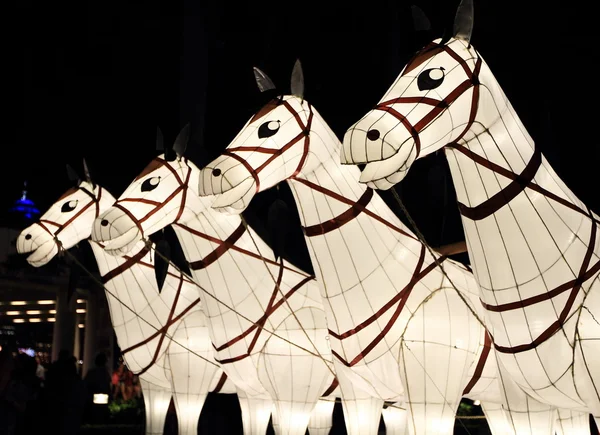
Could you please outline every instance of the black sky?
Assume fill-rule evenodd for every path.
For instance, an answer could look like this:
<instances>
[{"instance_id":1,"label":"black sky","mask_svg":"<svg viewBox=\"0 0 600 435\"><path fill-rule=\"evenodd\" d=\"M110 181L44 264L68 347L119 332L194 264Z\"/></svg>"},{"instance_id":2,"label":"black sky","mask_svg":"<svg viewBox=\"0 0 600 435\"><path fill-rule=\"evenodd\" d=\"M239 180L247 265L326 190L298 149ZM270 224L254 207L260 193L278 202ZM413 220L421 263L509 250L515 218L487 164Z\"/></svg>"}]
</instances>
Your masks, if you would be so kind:
<instances>
[{"instance_id":1,"label":"black sky","mask_svg":"<svg viewBox=\"0 0 600 435\"><path fill-rule=\"evenodd\" d=\"M19 196L23 181L28 180L30 196L43 211L70 185L64 168L67 162L80 171L82 157L86 158L95 179L117 196L154 155L155 126L160 125L168 142L187 121L192 123L193 137L187 153L199 165L222 150L265 100L255 86L251 66L261 67L285 93L289 91L289 77L296 57L302 60L306 84L306 96L341 138L346 129L378 101L413 53L451 25L458 0L405 1L398 0L358 2L302 1L228 2L215 0L170 2L118 0L81 2L18 2L8 22L4 68L10 77L4 79L3 151L0 160L2 212ZM537 2L476 0L473 42L491 68L523 122L563 180L595 211L600 212L597 178L600 172L597 106L598 99L596 30L599 22L585 2ZM404 200L431 244L459 241L463 236L442 155L419 161L400 189ZM414 32L409 8L414 2L426 12L433 26L431 33ZM274 198L267 193L254 209L260 220L262 207Z\"/></svg>"}]
</instances>

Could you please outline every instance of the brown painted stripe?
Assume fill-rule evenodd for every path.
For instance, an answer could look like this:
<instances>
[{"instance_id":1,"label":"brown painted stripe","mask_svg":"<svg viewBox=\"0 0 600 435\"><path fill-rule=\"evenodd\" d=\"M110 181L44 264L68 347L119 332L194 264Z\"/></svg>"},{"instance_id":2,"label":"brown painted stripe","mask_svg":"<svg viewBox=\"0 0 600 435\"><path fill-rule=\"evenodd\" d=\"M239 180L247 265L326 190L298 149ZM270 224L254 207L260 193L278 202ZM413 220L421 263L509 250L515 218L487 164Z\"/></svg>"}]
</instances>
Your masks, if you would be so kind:
<instances>
[{"instance_id":1,"label":"brown painted stripe","mask_svg":"<svg viewBox=\"0 0 600 435\"><path fill-rule=\"evenodd\" d=\"M230 152L257 152L267 154L274 154L278 152L278 148L269 148L258 146L241 146L239 147L228 148L227 151Z\"/></svg>"},{"instance_id":2,"label":"brown painted stripe","mask_svg":"<svg viewBox=\"0 0 600 435\"><path fill-rule=\"evenodd\" d=\"M101 277L102 283L106 283L122 273L126 271L130 268L135 264L148 253L149 249L148 247L145 247L132 257L125 257L126 261L119 266L113 269Z\"/></svg>"},{"instance_id":3,"label":"brown painted stripe","mask_svg":"<svg viewBox=\"0 0 600 435\"><path fill-rule=\"evenodd\" d=\"M429 59L435 55L440 53L445 50L443 45L438 44L434 43L430 43L419 52L411 59L408 62L402 74L403 76L415 69Z\"/></svg>"},{"instance_id":4,"label":"brown painted stripe","mask_svg":"<svg viewBox=\"0 0 600 435\"><path fill-rule=\"evenodd\" d=\"M216 261L223 255L231 248L232 248L239 239L245 232L245 227L242 221L237 229L227 237L226 241L218 241L220 242L219 246L206 256L202 259L189 263L190 269L194 270L198 270L203 269L209 266Z\"/></svg>"},{"instance_id":5,"label":"brown painted stripe","mask_svg":"<svg viewBox=\"0 0 600 435\"><path fill-rule=\"evenodd\" d=\"M315 190L325 195L333 198L345 204L353 206L355 202L331 190L325 188L319 185L305 179L301 178L293 178L293 180L303 184L310 188ZM407 232L396 226L390 222L382 218L370 210L366 209L362 212L393 230L401 234L406 237L410 238L414 240L418 240L415 236Z\"/></svg>"},{"instance_id":6,"label":"brown painted stripe","mask_svg":"<svg viewBox=\"0 0 600 435\"><path fill-rule=\"evenodd\" d=\"M297 167L291 176L294 177L300 173L305 163L309 153L310 149L310 134L312 126L313 116L314 114L311 105L307 103L309 111L309 114L307 123L304 127L304 135L305 133L303 152ZM296 112L295 116L298 122L301 127L303 126L299 117ZM292 110L290 105L290 110Z\"/></svg>"},{"instance_id":7,"label":"brown painted stripe","mask_svg":"<svg viewBox=\"0 0 600 435\"><path fill-rule=\"evenodd\" d=\"M140 233L142 240L144 237L144 232L140 221L138 221L136 217L126 208L117 202L115 202L112 207L116 208L120 210L128 216L133 223L137 228Z\"/></svg>"},{"instance_id":8,"label":"brown painted stripe","mask_svg":"<svg viewBox=\"0 0 600 435\"><path fill-rule=\"evenodd\" d=\"M160 202L143 198L129 197L131 198L123 198L119 200L120 203L129 202L140 203L155 206L157 206L161 204Z\"/></svg>"},{"instance_id":9,"label":"brown painted stripe","mask_svg":"<svg viewBox=\"0 0 600 435\"><path fill-rule=\"evenodd\" d=\"M65 222L59 226L57 230L54 232L54 236L56 236L76 219L80 216L96 202L94 197L94 200L89 202L70 218Z\"/></svg>"},{"instance_id":10,"label":"brown painted stripe","mask_svg":"<svg viewBox=\"0 0 600 435\"><path fill-rule=\"evenodd\" d=\"M300 282L286 293L284 297L277 301L270 310L265 312L259 321L264 317L266 323L266 318L272 314L276 310L290 297L300 288L304 286L304 285L313 278L307 277ZM217 351L221 350L234 344L246 336L251 332L258 327L258 320L250 328L226 343L218 347L212 345ZM226 364L238 361L250 356L249 352L235 357L222 360L216 360L221 364Z\"/></svg>"},{"instance_id":11,"label":"brown painted stripe","mask_svg":"<svg viewBox=\"0 0 600 435\"><path fill-rule=\"evenodd\" d=\"M542 162L542 157L540 149L536 148L532 157L522 172L518 175L505 187L477 206L470 207L458 201L459 210L462 216L475 221L484 219L499 211L523 191L533 179L539 169ZM464 147L461 147L456 149L463 151Z\"/></svg>"},{"instance_id":12,"label":"brown painted stripe","mask_svg":"<svg viewBox=\"0 0 600 435\"><path fill-rule=\"evenodd\" d=\"M343 359L334 351L331 352L346 366L351 367L357 364L361 361L380 343L390 330L400 315L415 285L424 277L437 267L438 267L438 262L431 263L418 274L418 276L413 275L413 279L408 284L398 295L402 294L402 297L398 304L394 313L390 319L381 331L364 349L349 362ZM348 331L353 333L358 332L363 324L354 329L356 330ZM445 257L439 257L439 263L440 263L445 260Z\"/></svg>"},{"instance_id":13,"label":"brown painted stripe","mask_svg":"<svg viewBox=\"0 0 600 435\"><path fill-rule=\"evenodd\" d=\"M173 224L176 225L189 233L194 236L200 237L209 241L220 244L224 242L222 240L204 233L203 233L181 223L177 223ZM233 245L230 249L251 257L265 262L272 265L278 266L280 264L275 261L262 256L258 254L240 247ZM314 279L314 276L305 273L284 265L284 268L289 271L296 273L301 276L311 279Z\"/></svg>"},{"instance_id":14,"label":"brown painted stripe","mask_svg":"<svg viewBox=\"0 0 600 435\"><path fill-rule=\"evenodd\" d=\"M260 180L256 171L250 165L245 159L230 151L226 149L222 154L224 156L228 156L236 160L244 166L244 167L249 173L252 177L255 183L256 192L258 193L260 189Z\"/></svg>"},{"instance_id":15,"label":"brown painted stripe","mask_svg":"<svg viewBox=\"0 0 600 435\"><path fill-rule=\"evenodd\" d=\"M143 369L136 374L140 375L145 372L154 365L160 353L165 337L167 330L165 329L164 333L160 335L153 357L150 363ZM172 324L172 319L178 302L183 282L182 276L180 278L178 286L175 297L168 316L166 323L168 325ZM131 350L135 347L130 347ZM123 350L123 355L125 352Z\"/></svg>"},{"instance_id":16,"label":"brown painted stripe","mask_svg":"<svg viewBox=\"0 0 600 435\"><path fill-rule=\"evenodd\" d=\"M392 107L385 105L377 105L374 110L380 110L389 113L402 123L406 129L411 135L414 141L417 152L417 156L420 154L421 144L419 135L416 129L405 116L400 113Z\"/></svg>"},{"instance_id":17,"label":"brown painted stripe","mask_svg":"<svg viewBox=\"0 0 600 435\"><path fill-rule=\"evenodd\" d=\"M329 334L338 340L342 340L356 334L377 320L398 302L406 299L407 294L409 294L413 287L418 282L425 255L425 248L422 244L419 258L412 275L409 281L402 290L401 290L391 299L376 312L364 321L353 328L345 332L339 334L333 331L329 330Z\"/></svg>"},{"instance_id":18,"label":"brown painted stripe","mask_svg":"<svg viewBox=\"0 0 600 435\"><path fill-rule=\"evenodd\" d=\"M123 354L141 346L149 342L161 334L166 334L170 326L175 323L179 320L196 305L200 302L200 299L198 298L185 308L179 315L172 319L170 323L165 325L154 333L145 339L141 342L126 349L122 351Z\"/></svg>"},{"instance_id":19,"label":"brown painted stripe","mask_svg":"<svg viewBox=\"0 0 600 435\"><path fill-rule=\"evenodd\" d=\"M271 314L273 311L273 307L276 297L279 292L280 287L283 275L283 260L281 260L281 266L279 270L278 276L272 294L271 298L268 303L265 312ZM250 354L254 348L267 320L268 316L263 316L258 323L256 332L248 348L248 354Z\"/></svg>"},{"instance_id":20,"label":"brown painted stripe","mask_svg":"<svg viewBox=\"0 0 600 435\"><path fill-rule=\"evenodd\" d=\"M462 153L475 162L503 176L512 180L516 180L518 175L507 169L482 157L465 147L456 143L448 144L448 146ZM559 196L534 183L532 180L525 186L551 199L572 210L591 218L596 222L598 222L596 219L592 218L590 214L581 208Z\"/></svg>"},{"instance_id":21,"label":"brown painted stripe","mask_svg":"<svg viewBox=\"0 0 600 435\"><path fill-rule=\"evenodd\" d=\"M334 378L331 384L322 395L321 397L326 397L330 395L336 389L339 384L339 382L337 378Z\"/></svg>"},{"instance_id":22,"label":"brown painted stripe","mask_svg":"<svg viewBox=\"0 0 600 435\"><path fill-rule=\"evenodd\" d=\"M502 346L495 344L495 349L502 353L514 354L533 349L545 341L561 329L572 307L582 285L585 281L586 274L594 270L591 275L597 272L600 262L596 263L592 268L588 270L589 265L593 254L596 240L597 229L597 225L592 225L591 233L587 251L585 255L577 278L566 303L557 320L550 325L549 327L530 343L516 346Z\"/></svg>"},{"instance_id":23,"label":"brown painted stripe","mask_svg":"<svg viewBox=\"0 0 600 435\"><path fill-rule=\"evenodd\" d=\"M482 301L481 302L484 308L489 311L496 312L504 312L516 309L520 309L551 299L564 292L571 289L580 282L581 284L593 277L600 269L600 261L598 261L580 277L576 278L564 283L549 291L529 298L509 303L497 305L493 305L487 304Z\"/></svg>"},{"instance_id":24,"label":"brown painted stripe","mask_svg":"<svg viewBox=\"0 0 600 435\"><path fill-rule=\"evenodd\" d=\"M227 374L224 372L222 372L221 376L215 388L212 392L215 393L219 393L224 385L227 378Z\"/></svg>"},{"instance_id":25,"label":"brown painted stripe","mask_svg":"<svg viewBox=\"0 0 600 435\"><path fill-rule=\"evenodd\" d=\"M484 343L484 347L481 354L479 359L474 373L470 381L463 391L463 395L468 394L480 379L488 357L491 349L491 345L492 341L490 336L486 329L485 334Z\"/></svg>"},{"instance_id":26,"label":"brown painted stripe","mask_svg":"<svg viewBox=\"0 0 600 435\"><path fill-rule=\"evenodd\" d=\"M306 227L304 227L304 232L307 237L311 237L319 235L323 235L339 228L359 215L366 208L373 196L373 190L368 188L353 206L339 215L329 220L322 223Z\"/></svg>"}]
</instances>

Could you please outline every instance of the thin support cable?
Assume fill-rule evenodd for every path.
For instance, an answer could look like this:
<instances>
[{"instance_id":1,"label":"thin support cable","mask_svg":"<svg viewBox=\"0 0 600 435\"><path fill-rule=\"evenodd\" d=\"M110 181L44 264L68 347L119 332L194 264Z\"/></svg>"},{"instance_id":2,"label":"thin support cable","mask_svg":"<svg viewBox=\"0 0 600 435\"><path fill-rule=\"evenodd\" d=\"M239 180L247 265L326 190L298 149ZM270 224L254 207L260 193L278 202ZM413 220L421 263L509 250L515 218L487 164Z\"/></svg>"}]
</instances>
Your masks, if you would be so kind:
<instances>
[{"instance_id":1,"label":"thin support cable","mask_svg":"<svg viewBox=\"0 0 600 435\"><path fill-rule=\"evenodd\" d=\"M463 295L457 288L446 272L441 262L432 249L428 244L404 205L398 194L393 187L391 190L396 201L409 221L415 233L421 242L426 248L431 256L433 257L437 267L439 268L444 276L458 295L480 324L487 330L485 323L474 310Z\"/></svg>"},{"instance_id":2,"label":"thin support cable","mask_svg":"<svg viewBox=\"0 0 600 435\"><path fill-rule=\"evenodd\" d=\"M249 234L253 244L270 276L274 283L277 289L289 310L305 335L310 344L312 345L319 357L325 364L328 369L335 378L337 376L331 366L332 362L327 361L320 353L316 346L310 338L307 332L298 318L296 314L290 305L288 299L285 295L281 289L274 276L267 264L265 259L262 255L254 238L248 226L246 221L242 215L240 215L243 224L247 233Z\"/></svg>"},{"instance_id":3,"label":"thin support cable","mask_svg":"<svg viewBox=\"0 0 600 435\"><path fill-rule=\"evenodd\" d=\"M256 326L261 327L263 331L272 335L291 345L300 349L307 353L316 357L322 357L318 354L316 354L309 350L283 337L276 333L265 328L228 305L227 303L222 301L218 298L206 290L191 277L190 280L200 290L214 300L243 319ZM189 277L186 273L181 270L178 266L156 249L152 242L146 239L143 239L146 244L155 254L159 256L179 272Z\"/></svg>"},{"instance_id":4,"label":"thin support cable","mask_svg":"<svg viewBox=\"0 0 600 435\"><path fill-rule=\"evenodd\" d=\"M105 292L115 299L115 300L141 320L156 331L160 333L160 329L153 325L141 316L125 303L111 291L107 289L103 283L90 271L71 253L63 248L62 245L58 239L55 240L59 247L59 251L67 255L98 285L103 288ZM208 359L197 353L180 343L165 331L165 337L169 339L173 343L174 343L203 360L220 368L221 366L215 362Z\"/></svg>"}]
</instances>

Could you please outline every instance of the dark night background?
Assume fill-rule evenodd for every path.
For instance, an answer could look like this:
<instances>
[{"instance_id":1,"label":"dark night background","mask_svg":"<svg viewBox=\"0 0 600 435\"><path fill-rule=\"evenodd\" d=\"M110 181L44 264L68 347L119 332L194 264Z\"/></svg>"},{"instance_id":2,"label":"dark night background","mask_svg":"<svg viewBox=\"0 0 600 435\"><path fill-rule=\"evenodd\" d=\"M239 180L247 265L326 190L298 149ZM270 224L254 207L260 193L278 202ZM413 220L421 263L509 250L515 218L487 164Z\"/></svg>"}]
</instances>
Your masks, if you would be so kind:
<instances>
[{"instance_id":1,"label":"dark night background","mask_svg":"<svg viewBox=\"0 0 600 435\"><path fill-rule=\"evenodd\" d=\"M267 73L285 94L289 91L289 79L295 59L301 58L306 82L305 94L341 139L346 129L379 100L413 53L452 25L458 0L394 0L355 2L301 0L297 1L230 2L217 0L164 2L153 0L125 0L42 2L26 0L13 3L4 15L2 102L4 107L0 164L0 225L9 219L7 211L19 196L26 179L30 196L43 213L71 184L64 167L68 163L82 173L81 160L85 157L95 180L117 197L155 155L155 127L161 126L168 144L187 121L192 124L192 139L187 155L200 166L219 154L254 112L266 101L256 87L251 67L257 66ZM487 62L533 138L566 184L591 208L600 213L597 177L599 172L598 101L598 20L588 5L577 9L577 2L507 1L476 1L472 42ZM428 242L434 246L464 240L443 153L418 162L398 190ZM268 231L266 213L276 194L272 190L258 196L246 215L251 224ZM303 267L310 268L300 228L293 225L286 244L286 256ZM415 32L411 17L411 4L419 5L433 24L431 32ZM285 187L280 194L294 208Z\"/></svg>"},{"instance_id":2,"label":"dark night background","mask_svg":"<svg viewBox=\"0 0 600 435\"><path fill-rule=\"evenodd\" d=\"M265 100L254 84L252 65L265 70L284 93L289 91L289 77L296 57L302 60L306 83L306 96L339 136L378 101L414 52L452 26L457 0L341 2L310 1L294 2L238 2L181 0L177 2L115 0L111 1L19 2L7 23L9 32L4 45L4 88L2 100L5 107L0 193L3 213L19 196L24 180L28 181L29 195L43 212L71 184L66 176L66 162L80 171L84 156L96 181L117 196L155 154L155 126L160 125L169 143L186 122L192 123L192 139L187 155L200 166L219 153ZM472 42L486 60L529 131L561 177L588 206L600 212L600 200L596 192L600 140L595 133L598 94L596 62L598 58L594 16L574 3L502 1L475 1L475 23ZM419 162L399 189L402 198L430 244L436 246L464 239L444 158L441 154ZM266 222L266 211L275 194L268 192L258 197L247 215L250 222ZM430 17L431 32L415 32L411 17L411 4L417 4ZM299 228L292 228L287 250L293 258L303 243Z\"/></svg>"}]
</instances>

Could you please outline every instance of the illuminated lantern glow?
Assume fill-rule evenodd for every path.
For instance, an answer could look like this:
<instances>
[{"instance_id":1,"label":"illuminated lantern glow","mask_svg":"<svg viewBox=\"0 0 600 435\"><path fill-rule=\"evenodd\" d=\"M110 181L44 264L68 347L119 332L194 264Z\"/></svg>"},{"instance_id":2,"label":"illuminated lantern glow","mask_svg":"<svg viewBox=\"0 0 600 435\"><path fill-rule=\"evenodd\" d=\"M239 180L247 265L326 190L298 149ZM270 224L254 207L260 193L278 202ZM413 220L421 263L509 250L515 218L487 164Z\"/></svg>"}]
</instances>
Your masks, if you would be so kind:
<instances>
[{"instance_id":1,"label":"illuminated lantern glow","mask_svg":"<svg viewBox=\"0 0 600 435\"><path fill-rule=\"evenodd\" d=\"M376 433L383 402L401 402L407 411L407 423L411 434L450 434L453 430L456 410L467 382L469 368L476 363L484 341L484 327L474 314L479 310L478 289L472 273L461 264L430 252L373 191L358 182L359 170L353 166L341 166L339 160L340 142L313 106L298 93L273 100L254 115L221 156L201 170L199 190L200 195L217 195L211 206L217 210L234 215L244 210L255 194L287 179L295 198L308 247L323 297L335 367L340 386L347 428L350 434ZM436 263L440 262L458 291L450 283ZM302 77L297 63L292 77ZM292 79L292 90L304 88ZM263 81L266 76L261 70L255 73Z\"/></svg>"},{"instance_id":2,"label":"illuminated lantern glow","mask_svg":"<svg viewBox=\"0 0 600 435\"><path fill-rule=\"evenodd\" d=\"M374 109L363 117L345 133L341 162L347 164L366 164L359 180L373 188L388 189L403 179L414 161L441 149L445 151L456 193L469 253L499 365L516 386L508 389L507 408L518 413L524 412L534 400L540 417L520 421L520 429L549 433L548 419L540 409L561 408L560 422L564 422L565 410L573 410L576 420L581 412L589 412L598 420L600 413L600 327L597 321L600 315L598 216L582 203L557 175L530 136L485 61L470 42L473 14L472 1L462 1L456 16L454 37L434 40L413 57ZM529 405L520 398L524 392L528 396Z\"/></svg>"},{"instance_id":3,"label":"illuminated lantern glow","mask_svg":"<svg viewBox=\"0 0 600 435\"><path fill-rule=\"evenodd\" d=\"M96 218L91 238L104 244L107 252L121 255L145 237L172 223L195 280L208 294L201 292L211 338L215 348L215 356L236 387L244 406L248 407L251 420L244 420L244 432L255 434L265 433L271 408L270 401L274 404L273 423L278 434L305 434L312 412L317 416L322 408L314 409L320 397L333 395L337 385L333 371L324 312L318 286L314 278L281 258L275 258L271 249L251 228L245 226L240 216L226 216L211 209L209 200L197 196L199 169L182 155L186 145L188 131L185 127L175 141L173 148L156 158L142 171L111 208ZM315 417L320 428L324 420Z\"/></svg>"},{"instance_id":4,"label":"illuminated lantern glow","mask_svg":"<svg viewBox=\"0 0 600 435\"><path fill-rule=\"evenodd\" d=\"M153 252L141 242L134 246L131 255L118 257L107 254L99 243L90 242L105 289L110 311L111 322L128 368L140 378L146 411L146 434L162 434L170 399L174 398L181 434L196 434L201 410L209 391L235 393L232 384L214 360L213 351L196 287L190 278L170 266L161 290L155 277ZM40 221L23 230L17 239L18 253L29 253L28 262L36 268L46 264L62 249L67 250L90 236L94 219L113 204L115 199L107 190L89 180L82 181L74 188L69 190L41 216Z\"/></svg>"},{"instance_id":5,"label":"illuminated lantern glow","mask_svg":"<svg viewBox=\"0 0 600 435\"><path fill-rule=\"evenodd\" d=\"M108 404L108 400L109 398L108 394L93 394L93 403L96 404Z\"/></svg>"}]
</instances>

